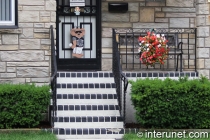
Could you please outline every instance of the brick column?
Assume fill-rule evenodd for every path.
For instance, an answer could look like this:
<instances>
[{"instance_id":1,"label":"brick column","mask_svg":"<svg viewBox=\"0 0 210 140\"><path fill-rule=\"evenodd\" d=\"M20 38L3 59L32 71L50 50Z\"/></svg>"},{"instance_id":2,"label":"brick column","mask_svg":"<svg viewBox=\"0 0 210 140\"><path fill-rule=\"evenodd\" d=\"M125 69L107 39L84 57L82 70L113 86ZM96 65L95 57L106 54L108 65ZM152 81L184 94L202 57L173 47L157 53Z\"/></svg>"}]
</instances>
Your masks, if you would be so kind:
<instances>
[{"instance_id":1,"label":"brick column","mask_svg":"<svg viewBox=\"0 0 210 140\"><path fill-rule=\"evenodd\" d=\"M196 17L197 35L197 69L199 73L199 75L207 76L209 79L210 73L210 57L209 53L210 47L210 31L209 33L210 27L210 14L209 16L210 3L207 2L207 0L196 0Z\"/></svg>"}]
</instances>

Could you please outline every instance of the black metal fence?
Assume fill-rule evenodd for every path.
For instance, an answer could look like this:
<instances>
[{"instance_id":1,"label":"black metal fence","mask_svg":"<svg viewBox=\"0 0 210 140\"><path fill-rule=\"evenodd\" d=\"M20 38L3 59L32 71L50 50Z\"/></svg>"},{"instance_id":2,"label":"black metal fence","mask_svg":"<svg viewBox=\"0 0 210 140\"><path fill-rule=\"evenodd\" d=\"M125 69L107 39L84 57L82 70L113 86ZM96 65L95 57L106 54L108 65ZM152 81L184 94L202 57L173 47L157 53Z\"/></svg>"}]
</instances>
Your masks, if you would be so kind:
<instances>
[{"instance_id":1,"label":"black metal fence","mask_svg":"<svg viewBox=\"0 0 210 140\"><path fill-rule=\"evenodd\" d=\"M50 86L51 84L52 100L52 109L51 109L49 114L51 115L48 117L52 119L50 121L52 126L54 126L54 120L57 114L56 115L57 106L56 108L57 102L56 104L57 96L57 85L56 87L57 81L57 69L56 54L55 45L54 40L55 42L54 37L53 27L51 24L50 28L51 34L51 81Z\"/></svg>"},{"instance_id":2,"label":"black metal fence","mask_svg":"<svg viewBox=\"0 0 210 140\"><path fill-rule=\"evenodd\" d=\"M168 41L168 45L169 49L168 57L164 64L162 65L158 64L158 63L153 66L155 67L147 66L140 61L140 54L138 53L139 43L138 39L141 35L141 37L148 35L146 34L152 29L146 28L140 28L136 29L132 28L134 29L113 29L113 41L116 41L117 45L113 43L113 54L115 53L114 51L118 50L120 55L120 62L123 70L137 70L166 71L196 71L196 29L194 28L179 28L175 29L175 28L171 29L165 28L159 28L155 29L156 34L164 35ZM113 59L115 59L114 56Z\"/></svg>"},{"instance_id":3,"label":"black metal fence","mask_svg":"<svg viewBox=\"0 0 210 140\"><path fill-rule=\"evenodd\" d=\"M122 73L122 68L120 62L120 55L117 45L118 47L118 44L115 37L114 39L113 37L113 60L112 65L113 63L112 69L114 77L115 85L116 83L116 88L118 103L120 110L121 117L122 115L125 123L125 113L126 115L125 109L126 111L125 105L127 88L128 84L128 80L126 76ZM113 36L116 36L116 34L113 29Z\"/></svg>"}]
</instances>

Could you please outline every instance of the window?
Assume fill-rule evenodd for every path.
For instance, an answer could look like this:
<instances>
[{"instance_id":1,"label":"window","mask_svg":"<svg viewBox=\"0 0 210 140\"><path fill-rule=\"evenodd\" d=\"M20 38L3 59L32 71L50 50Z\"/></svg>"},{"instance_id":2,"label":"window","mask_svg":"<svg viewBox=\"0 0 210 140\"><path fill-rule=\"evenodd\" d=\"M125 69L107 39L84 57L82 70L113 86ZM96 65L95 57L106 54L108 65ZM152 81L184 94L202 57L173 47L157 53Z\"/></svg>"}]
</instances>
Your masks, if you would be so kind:
<instances>
[{"instance_id":1,"label":"window","mask_svg":"<svg viewBox=\"0 0 210 140\"><path fill-rule=\"evenodd\" d=\"M1 27L5 28L9 27L13 27L17 26L17 0L0 0L0 29Z\"/></svg>"}]
</instances>

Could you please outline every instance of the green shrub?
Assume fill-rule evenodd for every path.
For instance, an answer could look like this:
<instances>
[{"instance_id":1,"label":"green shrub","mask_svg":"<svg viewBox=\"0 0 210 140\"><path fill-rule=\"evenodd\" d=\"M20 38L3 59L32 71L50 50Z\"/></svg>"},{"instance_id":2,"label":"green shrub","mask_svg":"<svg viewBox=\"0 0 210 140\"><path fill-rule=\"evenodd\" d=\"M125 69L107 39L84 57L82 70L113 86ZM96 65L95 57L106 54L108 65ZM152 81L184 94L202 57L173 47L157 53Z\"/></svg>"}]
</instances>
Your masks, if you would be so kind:
<instances>
[{"instance_id":1,"label":"green shrub","mask_svg":"<svg viewBox=\"0 0 210 140\"><path fill-rule=\"evenodd\" d=\"M197 79L190 80L185 77L178 80L174 80L167 78L165 80L155 79L139 79L135 81L130 81L131 85L131 99L134 106L136 110L136 118L138 122L144 127L149 128L172 128L176 129L181 128L192 128L197 129L206 128L210 128L210 83L208 79L204 77Z\"/></svg>"},{"instance_id":2,"label":"green shrub","mask_svg":"<svg viewBox=\"0 0 210 140\"><path fill-rule=\"evenodd\" d=\"M42 118L42 113L47 111L47 108L50 103L50 87L48 86L35 86L33 83L32 85L26 84L20 84L16 85L10 84L0 84L0 128L28 128L37 126L40 122Z\"/></svg>"}]
</instances>

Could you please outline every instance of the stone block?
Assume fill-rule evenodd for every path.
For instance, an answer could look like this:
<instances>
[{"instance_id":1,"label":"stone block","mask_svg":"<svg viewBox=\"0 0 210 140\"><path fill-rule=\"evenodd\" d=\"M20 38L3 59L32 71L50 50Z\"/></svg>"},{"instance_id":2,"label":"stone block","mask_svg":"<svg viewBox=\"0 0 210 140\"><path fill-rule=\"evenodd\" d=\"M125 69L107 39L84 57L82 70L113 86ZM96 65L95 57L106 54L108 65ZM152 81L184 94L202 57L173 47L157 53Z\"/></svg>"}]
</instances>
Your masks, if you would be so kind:
<instances>
[{"instance_id":1,"label":"stone block","mask_svg":"<svg viewBox=\"0 0 210 140\"><path fill-rule=\"evenodd\" d=\"M43 17L49 17L51 13L48 11L40 11L40 16Z\"/></svg>"},{"instance_id":2,"label":"stone block","mask_svg":"<svg viewBox=\"0 0 210 140\"><path fill-rule=\"evenodd\" d=\"M11 62L26 61L26 62L33 61L31 62L36 61L43 61L44 59L44 52L42 51L32 51L26 50L28 51L4 51L0 52L0 58L2 61Z\"/></svg>"},{"instance_id":3,"label":"stone block","mask_svg":"<svg viewBox=\"0 0 210 140\"><path fill-rule=\"evenodd\" d=\"M205 47L205 43L203 42L205 42L204 38L197 38L197 47Z\"/></svg>"},{"instance_id":4,"label":"stone block","mask_svg":"<svg viewBox=\"0 0 210 140\"><path fill-rule=\"evenodd\" d=\"M27 0L18 0L18 4L21 5L44 5L44 3L45 5L44 0L35 0L31 1Z\"/></svg>"},{"instance_id":5,"label":"stone block","mask_svg":"<svg viewBox=\"0 0 210 140\"><path fill-rule=\"evenodd\" d=\"M201 15L197 15L199 16L196 16L196 22L197 26L201 26L205 25L206 21L205 16Z\"/></svg>"},{"instance_id":6,"label":"stone block","mask_svg":"<svg viewBox=\"0 0 210 140\"><path fill-rule=\"evenodd\" d=\"M51 12L51 20L50 21L55 23L56 21L56 12Z\"/></svg>"},{"instance_id":7,"label":"stone block","mask_svg":"<svg viewBox=\"0 0 210 140\"><path fill-rule=\"evenodd\" d=\"M50 56L45 56L45 60L48 61L50 60Z\"/></svg>"},{"instance_id":8,"label":"stone block","mask_svg":"<svg viewBox=\"0 0 210 140\"><path fill-rule=\"evenodd\" d=\"M138 22L139 20L139 14L137 13L130 13L130 22Z\"/></svg>"},{"instance_id":9,"label":"stone block","mask_svg":"<svg viewBox=\"0 0 210 140\"><path fill-rule=\"evenodd\" d=\"M51 55L51 50L45 50L45 56L47 56Z\"/></svg>"},{"instance_id":10,"label":"stone block","mask_svg":"<svg viewBox=\"0 0 210 140\"><path fill-rule=\"evenodd\" d=\"M132 23L126 22L128 23L116 22L102 22L102 27L106 27L115 28L131 28L132 27Z\"/></svg>"},{"instance_id":11,"label":"stone block","mask_svg":"<svg viewBox=\"0 0 210 140\"><path fill-rule=\"evenodd\" d=\"M209 48L197 48L198 58L209 58L210 57L209 54Z\"/></svg>"},{"instance_id":12,"label":"stone block","mask_svg":"<svg viewBox=\"0 0 210 140\"><path fill-rule=\"evenodd\" d=\"M33 34L33 28L23 28L23 32L20 36L20 38L33 38L34 37Z\"/></svg>"},{"instance_id":13,"label":"stone block","mask_svg":"<svg viewBox=\"0 0 210 140\"><path fill-rule=\"evenodd\" d=\"M19 22L24 22L22 23L27 22L39 22L39 11L19 11L18 15L20 16L18 18Z\"/></svg>"},{"instance_id":14,"label":"stone block","mask_svg":"<svg viewBox=\"0 0 210 140\"><path fill-rule=\"evenodd\" d=\"M19 46L17 45L0 45L0 50L3 51L7 51L18 50Z\"/></svg>"},{"instance_id":15,"label":"stone block","mask_svg":"<svg viewBox=\"0 0 210 140\"><path fill-rule=\"evenodd\" d=\"M0 73L0 77L3 78L15 78L16 77L16 73Z\"/></svg>"},{"instance_id":16,"label":"stone block","mask_svg":"<svg viewBox=\"0 0 210 140\"><path fill-rule=\"evenodd\" d=\"M44 33L34 33L34 38L43 39L45 39L50 38L50 34Z\"/></svg>"},{"instance_id":17,"label":"stone block","mask_svg":"<svg viewBox=\"0 0 210 140\"><path fill-rule=\"evenodd\" d=\"M40 22L50 22L50 17L40 17Z\"/></svg>"},{"instance_id":18,"label":"stone block","mask_svg":"<svg viewBox=\"0 0 210 140\"><path fill-rule=\"evenodd\" d=\"M51 45L51 40L49 39L41 39L41 44L44 45Z\"/></svg>"},{"instance_id":19,"label":"stone block","mask_svg":"<svg viewBox=\"0 0 210 140\"><path fill-rule=\"evenodd\" d=\"M5 34L3 33L10 34L21 34L22 33L22 29L1 29L0 32L0 34Z\"/></svg>"},{"instance_id":20,"label":"stone block","mask_svg":"<svg viewBox=\"0 0 210 140\"><path fill-rule=\"evenodd\" d=\"M101 5L102 10L100 11L104 12L108 12L108 2L102 2L102 7Z\"/></svg>"},{"instance_id":21,"label":"stone block","mask_svg":"<svg viewBox=\"0 0 210 140\"><path fill-rule=\"evenodd\" d=\"M56 25L55 23L45 23L44 26L46 28L50 28L51 24L55 29Z\"/></svg>"},{"instance_id":22,"label":"stone block","mask_svg":"<svg viewBox=\"0 0 210 140\"><path fill-rule=\"evenodd\" d=\"M26 83L30 83L31 82L31 78L26 78Z\"/></svg>"},{"instance_id":23,"label":"stone block","mask_svg":"<svg viewBox=\"0 0 210 140\"><path fill-rule=\"evenodd\" d=\"M198 4L197 6L196 13L199 14L209 14L209 9L210 9L208 4Z\"/></svg>"},{"instance_id":24,"label":"stone block","mask_svg":"<svg viewBox=\"0 0 210 140\"><path fill-rule=\"evenodd\" d=\"M29 28L33 27L33 23L19 23L18 26L22 28Z\"/></svg>"},{"instance_id":25,"label":"stone block","mask_svg":"<svg viewBox=\"0 0 210 140\"><path fill-rule=\"evenodd\" d=\"M0 83L9 83L16 84L25 83L25 78L12 78L4 79L6 78L2 79L1 77Z\"/></svg>"},{"instance_id":26,"label":"stone block","mask_svg":"<svg viewBox=\"0 0 210 140\"><path fill-rule=\"evenodd\" d=\"M196 14L194 13L166 13L166 17L172 18L172 17L176 18L180 17L184 18L189 17L187 18L192 17L196 17Z\"/></svg>"},{"instance_id":27,"label":"stone block","mask_svg":"<svg viewBox=\"0 0 210 140\"><path fill-rule=\"evenodd\" d=\"M39 11L44 10L44 6L33 6L29 5L31 6L23 6L23 10L26 11Z\"/></svg>"},{"instance_id":28,"label":"stone block","mask_svg":"<svg viewBox=\"0 0 210 140\"><path fill-rule=\"evenodd\" d=\"M4 62L0 62L0 72L5 72L6 70L6 63Z\"/></svg>"},{"instance_id":29,"label":"stone block","mask_svg":"<svg viewBox=\"0 0 210 140\"><path fill-rule=\"evenodd\" d=\"M198 27L197 30L197 36L200 37L208 37L209 35L209 27L208 26L206 27Z\"/></svg>"},{"instance_id":30,"label":"stone block","mask_svg":"<svg viewBox=\"0 0 210 140\"><path fill-rule=\"evenodd\" d=\"M32 77L37 78L35 77L40 77L44 78L45 77L49 77L49 67L17 67L17 77L21 78L26 77Z\"/></svg>"},{"instance_id":31,"label":"stone block","mask_svg":"<svg viewBox=\"0 0 210 140\"><path fill-rule=\"evenodd\" d=\"M165 2L146 2L146 6L165 6Z\"/></svg>"},{"instance_id":32,"label":"stone block","mask_svg":"<svg viewBox=\"0 0 210 140\"><path fill-rule=\"evenodd\" d=\"M188 7L182 8L177 8L169 7L171 8L167 7L163 7L162 10L164 12L175 12L188 13L195 13L196 12L196 8L186 8Z\"/></svg>"},{"instance_id":33,"label":"stone block","mask_svg":"<svg viewBox=\"0 0 210 140\"><path fill-rule=\"evenodd\" d=\"M112 55L112 48L102 48L102 54L106 54L106 53L110 54L111 53Z\"/></svg>"},{"instance_id":34,"label":"stone block","mask_svg":"<svg viewBox=\"0 0 210 140\"><path fill-rule=\"evenodd\" d=\"M155 11L158 12L162 11L161 10L161 8L159 7L155 7Z\"/></svg>"},{"instance_id":35,"label":"stone block","mask_svg":"<svg viewBox=\"0 0 210 140\"><path fill-rule=\"evenodd\" d=\"M140 8L140 22L154 22L154 16L155 12L154 14L154 8Z\"/></svg>"},{"instance_id":36,"label":"stone block","mask_svg":"<svg viewBox=\"0 0 210 140\"><path fill-rule=\"evenodd\" d=\"M34 33L49 33L51 31L48 29L34 29Z\"/></svg>"},{"instance_id":37,"label":"stone block","mask_svg":"<svg viewBox=\"0 0 210 140\"><path fill-rule=\"evenodd\" d=\"M189 23L189 18L171 18L169 19L170 23L169 27L174 28L189 28L190 24Z\"/></svg>"},{"instance_id":38,"label":"stone block","mask_svg":"<svg viewBox=\"0 0 210 140\"><path fill-rule=\"evenodd\" d=\"M7 72L9 73L14 72L15 73L16 72L16 68L14 67L7 67Z\"/></svg>"},{"instance_id":39,"label":"stone block","mask_svg":"<svg viewBox=\"0 0 210 140\"><path fill-rule=\"evenodd\" d=\"M112 54L102 54L102 58L104 58L107 59L105 58L112 59Z\"/></svg>"},{"instance_id":40,"label":"stone block","mask_svg":"<svg viewBox=\"0 0 210 140\"><path fill-rule=\"evenodd\" d=\"M210 15L207 15L206 18L206 25L210 25Z\"/></svg>"},{"instance_id":41,"label":"stone block","mask_svg":"<svg viewBox=\"0 0 210 140\"><path fill-rule=\"evenodd\" d=\"M102 37L112 37L112 28L102 28Z\"/></svg>"},{"instance_id":42,"label":"stone block","mask_svg":"<svg viewBox=\"0 0 210 140\"><path fill-rule=\"evenodd\" d=\"M105 12L103 12L102 15L102 21L106 22L105 21L109 22L109 21L113 22L117 22L115 21L120 22L129 22L129 13L110 13L112 14Z\"/></svg>"},{"instance_id":43,"label":"stone block","mask_svg":"<svg viewBox=\"0 0 210 140\"><path fill-rule=\"evenodd\" d=\"M2 44L18 44L18 35L14 34L3 34L2 37Z\"/></svg>"},{"instance_id":44,"label":"stone block","mask_svg":"<svg viewBox=\"0 0 210 140\"><path fill-rule=\"evenodd\" d=\"M50 82L50 78L31 78L31 82L42 83L49 83Z\"/></svg>"},{"instance_id":45,"label":"stone block","mask_svg":"<svg viewBox=\"0 0 210 140\"><path fill-rule=\"evenodd\" d=\"M168 28L168 23L133 23L133 28Z\"/></svg>"},{"instance_id":46,"label":"stone block","mask_svg":"<svg viewBox=\"0 0 210 140\"><path fill-rule=\"evenodd\" d=\"M44 50L49 50L51 46L49 45L41 45L41 49Z\"/></svg>"},{"instance_id":47,"label":"stone block","mask_svg":"<svg viewBox=\"0 0 210 140\"><path fill-rule=\"evenodd\" d=\"M45 27L45 24L43 23L34 23L34 27L37 28L41 28Z\"/></svg>"},{"instance_id":48,"label":"stone block","mask_svg":"<svg viewBox=\"0 0 210 140\"><path fill-rule=\"evenodd\" d=\"M166 0L166 6L179 7L194 7L194 0Z\"/></svg>"},{"instance_id":49,"label":"stone block","mask_svg":"<svg viewBox=\"0 0 210 140\"><path fill-rule=\"evenodd\" d=\"M205 47L210 47L210 37L206 37L208 38L205 38Z\"/></svg>"},{"instance_id":50,"label":"stone block","mask_svg":"<svg viewBox=\"0 0 210 140\"><path fill-rule=\"evenodd\" d=\"M40 40L38 39L20 39L20 49L40 49Z\"/></svg>"},{"instance_id":51,"label":"stone block","mask_svg":"<svg viewBox=\"0 0 210 140\"><path fill-rule=\"evenodd\" d=\"M135 3L129 2L128 5L128 11L134 12L138 12L139 8L139 3Z\"/></svg>"},{"instance_id":52,"label":"stone block","mask_svg":"<svg viewBox=\"0 0 210 140\"><path fill-rule=\"evenodd\" d=\"M167 23L168 22L168 18L155 18L155 22Z\"/></svg>"},{"instance_id":53,"label":"stone block","mask_svg":"<svg viewBox=\"0 0 210 140\"><path fill-rule=\"evenodd\" d=\"M34 63L30 62L7 62L7 66L10 67L45 67L49 66L49 62L32 62Z\"/></svg>"},{"instance_id":54,"label":"stone block","mask_svg":"<svg viewBox=\"0 0 210 140\"><path fill-rule=\"evenodd\" d=\"M45 7L46 10L49 11L56 11L56 1L44 1L46 2Z\"/></svg>"},{"instance_id":55,"label":"stone block","mask_svg":"<svg viewBox=\"0 0 210 140\"><path fill-rule=\"evenodd\" d=\"M102 38L102 47L112 47L112 38Z\"/></svg>"},{"instance_id":56,"label":"stone block","mask_svg":"<svg viewBox=\"0 0 210 140\"><path fill-rule=\"evenodd\" d=\"M165 13L161 12L156 12L155 15L156 19L158 17L163 17L161 18L165 17Z\"/></svg>"},{"instance_id":57,"label":"stone block","mask_svg":"<svg viewBox=\"0 0 210 140\"><path fill-rule=\"evenodd\" d=\"M102 59L102 71L111 71L112 69L112 59Z\"/></svg>"},{"instance_id":58,"label":"stone block","mask_svg":"<svg viewBox=\"0 0 210 140\"><path fill-rule=\"evenodd\" d=\"M197 59L197 68L200 69L205 68L204 61L205 63L204 59Z\"/></svg>"}]
</instances>

